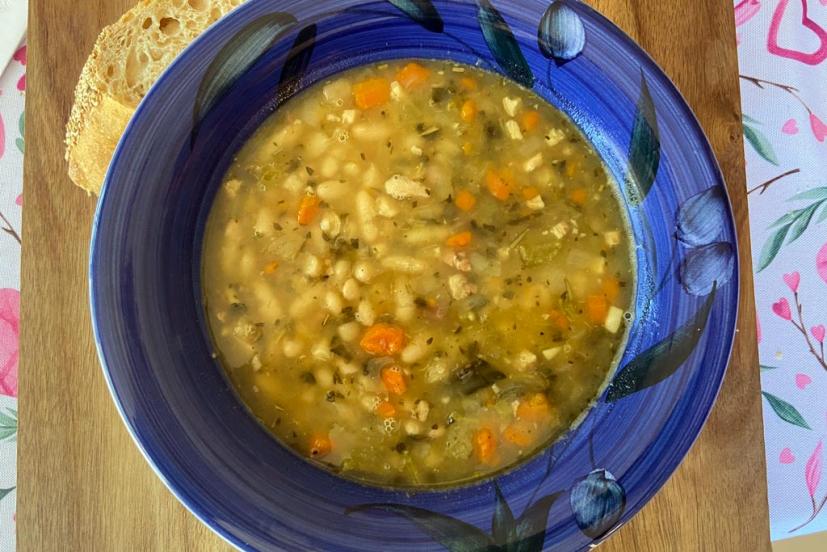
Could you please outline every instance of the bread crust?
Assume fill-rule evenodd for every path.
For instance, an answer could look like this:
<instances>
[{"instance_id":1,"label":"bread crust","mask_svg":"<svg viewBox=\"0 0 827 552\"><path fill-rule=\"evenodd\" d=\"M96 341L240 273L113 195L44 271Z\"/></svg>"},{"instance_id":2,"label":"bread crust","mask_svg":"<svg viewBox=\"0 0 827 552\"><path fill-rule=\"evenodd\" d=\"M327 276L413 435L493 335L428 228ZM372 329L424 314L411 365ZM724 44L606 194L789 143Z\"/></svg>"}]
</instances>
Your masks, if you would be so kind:
<instances>
[{"instance_id":1,"label":"bread crust","mask_svg":"<svg viewBox=\"0 0 827 552\"><path fill-rule=\"evenodd\" d=\"M104 28L97 39L91 54L84 65L75 92L75 98L66 127L65 154L70 180L91 194L99 194L113 153L128 122L146 92L175 56L217 19L241 4L244 0L187 0L182 3L171 0L141 0L115 23Z\"/></svg>"}]
</instances>

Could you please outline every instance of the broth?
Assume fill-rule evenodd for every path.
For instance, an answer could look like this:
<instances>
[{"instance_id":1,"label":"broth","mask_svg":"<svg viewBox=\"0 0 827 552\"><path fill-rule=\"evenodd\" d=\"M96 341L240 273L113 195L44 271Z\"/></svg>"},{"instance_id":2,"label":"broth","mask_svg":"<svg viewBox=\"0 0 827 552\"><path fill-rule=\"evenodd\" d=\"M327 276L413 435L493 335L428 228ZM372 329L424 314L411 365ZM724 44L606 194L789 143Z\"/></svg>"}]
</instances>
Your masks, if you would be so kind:
<instances>
[{"instance_id":1,"label":"broth","mask_svg":"<svg viewBox=\"0 0 827 552\"><path fill-rule=\"evenodd\" d=\"M263 425L286 445L346 476L381 485L423 486L461 482L503 469L529 456L570 427L596 397L624 344L634 286L629 234L615 187L595 151L564 114L514 82L469 66L437 61L409 60L357 68L306 89L275 112L240 151L224 179L209 216L204 247L203 286L207 316L217 352L238 394Z\"/></svg>"}]
</instances>

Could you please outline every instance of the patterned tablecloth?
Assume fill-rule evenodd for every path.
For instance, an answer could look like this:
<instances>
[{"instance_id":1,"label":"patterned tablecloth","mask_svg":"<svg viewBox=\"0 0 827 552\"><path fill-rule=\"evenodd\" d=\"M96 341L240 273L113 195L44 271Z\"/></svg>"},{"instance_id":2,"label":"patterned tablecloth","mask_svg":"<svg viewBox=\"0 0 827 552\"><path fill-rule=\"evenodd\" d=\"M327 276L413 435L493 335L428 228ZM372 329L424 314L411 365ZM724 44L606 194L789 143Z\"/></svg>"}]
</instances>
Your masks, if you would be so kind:
<instances>
[{"instance_id":1,"label":"patterned tablecloth","mask_svg":"<svg viewBox=\"0 0 827 552\"><path fill-rule=\"evenodd\" d=\"M742 87L745 144L759 331L759 340L772 540L777 540L827 530L827 473L823 472L827 428L827 244L827 0L734 0ZM22 46L0 76L0 552L15 550L17 391L22 184L26 47Z\"/></svg>"}]
</instances>

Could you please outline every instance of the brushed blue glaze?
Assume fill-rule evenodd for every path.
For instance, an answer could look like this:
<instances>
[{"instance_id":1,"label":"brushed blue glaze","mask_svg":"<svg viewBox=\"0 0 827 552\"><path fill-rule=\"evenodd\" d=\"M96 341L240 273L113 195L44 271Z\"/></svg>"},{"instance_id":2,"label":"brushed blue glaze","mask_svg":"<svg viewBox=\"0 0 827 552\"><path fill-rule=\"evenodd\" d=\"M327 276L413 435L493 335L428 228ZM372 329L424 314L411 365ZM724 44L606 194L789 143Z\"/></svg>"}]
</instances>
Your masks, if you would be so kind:
<instances>
[{"instance_id":1,"label":"brushed blue glaze","mask_svg":"<svg viewBox=\"0 0 827 552\"><path fill-rule=\"evenodd\" d=\"M479 5L466 1L403 2L250 0L199 38L172 64L140 105L115 154L97 207L90 260L90 296L98 351L112 395L134 439L159 476L195 515L233 545L248 550L440 550L444 548L403 516L348 511L366 504L394 504L449 516L489 533L499 498L491 479L455 488L411 492L360 485L320 470L275 441L242 406L211 353L200 293L200 252L204 223L220 179L238 148L289 94L347 68L379 60L410 57L450 59L500 71L478 23ZM568 492L594 470L608 470L625 492L625 507L618 523L625 522L647 502L673 472L700 431L718 391L729 355L737 312L738 282L735 277L707 298L686 294L674 273L686 252L676 244L676 217L681 204L711 186L722 188L723 180L708 143L688 106L654 62L616 27L582 3L569 3L583 21L587 41L582 54L561 68L544 57L537 43L537 26L549 4L535 0L491 1L508 25L533 75L534 91L568 114L600 153L620 188L634 234L639 275L634 323L621 366L665 340L711 301L706 328L685 363L665 380L609 403L604 394L579 426L535 458L495 478L514 519L549 506L546 532L531 540L537 547L564 551L584 549L599 541L581 532L567 500L539 502L540 498ZM255 20L273 12L291 13L299 25L281 36L204 114L194 141L191 115L205 74L224 46ZM657 175L646 195L626 186L630 146L643 74L657 114L660 149ZM731 211L726 201L716 241L736 245ZM315 43L307 59L291 53L300 32L311 24ZM307 70L300 78L280 78L287 59L290 71Z\"/></svg>"}]
</instances>

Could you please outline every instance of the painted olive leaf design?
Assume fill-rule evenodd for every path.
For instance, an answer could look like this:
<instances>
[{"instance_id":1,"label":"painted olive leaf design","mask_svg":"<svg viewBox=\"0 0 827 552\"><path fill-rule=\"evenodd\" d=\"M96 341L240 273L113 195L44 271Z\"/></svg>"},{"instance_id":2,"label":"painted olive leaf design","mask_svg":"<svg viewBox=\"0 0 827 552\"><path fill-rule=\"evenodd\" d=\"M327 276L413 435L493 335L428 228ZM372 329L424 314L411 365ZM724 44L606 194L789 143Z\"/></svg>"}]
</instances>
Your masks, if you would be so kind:
<instances>
[{"instance_id":1,"label":"painted olive leaf design","mask_svg":"<svg viewBox=\"0 0 827 552\"><path fill-rule=\"evenodd\" d=\"M515 540L515 520L512 512L496 481L494 485L495 491L495 506L494 515L492 521L492 535L495 542L498 546L503 546Z\"/></svg>"},{"instance_id":2,"label":"painted olive leaf design","mask_svg":"<svg viewBox=\"0 0 827 552\"><path fill-rule=\"evenodd\" d=\"M823 200L827 200L827 186L822 186L805 191L795 195L788 199L787 201L794 201L813 200L818 201Z\"/></svg>"},{"instance_id":3,"label":"painted olive leaf design","mask_svg":"<svg viewBox=\"0 0 827 552\"><path fill-rule=\"evenodd\" d=\"M735 252L733 246L727 242L720 242L689 249L680 267L680 281L685 291L691 295L700 296L705 296L710 293L715 285L722 286L730 280L734 272L735 258Z\"/></svg>"},{"instance_id":4,"label":"painted olive leaf design","mask_svg":"<svg viewBox=\"0 0 827 552\"><path fill-rule=\"evenodd\" d=\"M494 481L495 505L492 521L492 537L480 529L461 520L446 515L407 505L382 503L361 505L347 509L346 514L371 511L382 511L403 517L411 522L450 552L542 552L545 539L548 516L551 508L562 493L558 492L542 497L527 507L520 518L515 518L497 482Z\"/></svg>"},{"instance_id":5,"label":"painted olive leaf design","mask_svg":"<svg viewBox=\"0 0 827 552\"><path fill-rule=\"evenodd\" d=\"M283 101L295 94L300 88L302 79L309 66L314 48L317 31L317 25L311 24L302 29L298 34L292 46L281 72L278 90L279 99Z\"/></svg>"},{"instance_id":6,"label":"painted olive leaf design","mask_svg":"<svg viewBox=\"0 0 827 552\"><path fill-rule=\"evenodd\" d=\"M16 487L10 487L12 488L4 489L0 489L0 500L4 499L8 494L15 490Z\"/></svg>"},{"instance_id":7,"label":"painted olive leaf design","mask_svg":"<svg viewBox=\"0 0 827 552\"><path fill-rule=\"evenodd\" d=\"M406 518L434 540L443 546L450 552L477 552L481 551L494 552L499 550L492 538L480 529L461 520L442 514L416 507L398 504L379 503L356 506L346 510L346 514L368 511L382 511Z\"/></svg>"},{"instance_id":8,"label":"painted olive leaf design","mask_svg":"<svg viewBox=\"0 0 827 552\"><path fill-rule=\"evenodd\" d=\"M641 71L641 90L636 112L629 150L629 171L626 184L631 196L641 202L645 199L654 184L660 165L661 148L657 113L645 75Z\"/></svg>"},{"instance_id":9,"label":"painted olive leaf design","mask_svg":"<svg viewBox=\"0 0 827 552\"><path fill-rule=\"evenodd\" d=\"M527 507L520 518L516 522L516 540L511 542L506 548L506 552L541 552L544 546L548 516L552 506L563 493L557 492L543 497Z\"/></svg>"},{"instance_id":10,"label":"painted olive leaf design","mask_svg":"<svg viewBox=\"0 0 827 552\"><path fill-rule=\"evenodd\" d=\"M570 505L579 529L587 536L593 539L597 539L603 536L616 526L625 510L626 500L625 490L610 472L604 469L596 469L586 477L575 484L570 492Z\"/></svg>"},{"instance_id":11,"label":"painted olive leaf design","mask_svg":"<svg viewBox=\"0 0 827 552\"><path fill-rule=\"evenodd\" d=\"M684 363L694 350L705 330L712 305L717 294L717 287L713 284L713 289L702 306L690 320L666 338L638 355L627 364L615 378L607 392L607 402L614 402L658 383L675 373Z\"/></svg>"},{"instance_id":12,"label":"painted olive leaf design","mask_svg":"<svg viewBox=\"0 0 827 552\"><path fill-rule=\"evenodd\" d=\"M550 4L540 21L538 32L538 44L541 52L546 58L553 59L561 64L573 59L582 53L586 42L585 29L582 20L575 10L568 6L568 0L555 0Z\"/></svg>"},{"instance_id":13,"label":"painted olive leaf design","mask_svg":"<svg viewBox=\"0 0 827 552\"><path fill-rule=\"evenodd\" d=\"M772 263L779 253L785 243L790 244L802 236L808 228L820 209L821 213L815 222L820 223L827 219L827 186L810 190L794 196L789 201L816 198L816 201L805 207L791 211L778 219L769 227L774 230L764 244L758 262L758 272L762 271Z\"/></svg>"},{"instance_id":14,"label":"painted olive leaf design","mask_svg":"<svg viewBox=\"0 0 827 552\"><path fill-rule=\"evenodd\" d=\"M17 411L13 409L8 409L8 414L4 413L0 410L0 442L9 439L13 440L18 430L18 424Z\"/></svg>"},{"instance_id":15,"label":"painted olive leaf design","mask_svg":"<svg viewBox=\"0 0 827 552\"><path fill-rule=\"evenodd\" d=\"M436 33L442 33L444 30L444 23L436 8L430 0L387 0L393 5L414 21L427 30Z\"/></svg>"},{"instance_id":16,"label":"painted olive leaf design","mask_svg":"<svg viewBox=\"0 0 827 552\"><path fill-rule=\"evenodd\" d=\"M726 202L722 186L714 186L687 199L678 210L677 219L677 239L688 246L698 246L710 244L721 234L722 226L721 221L725 220L726 210Z\"/></svg>"},{"instance_id":17,"label":"painted olive leaf design","mask_svg":"<svg viewBox=\"0 0 827 552\"><path fill-rule=\"evenodd\" d=\"M796 426L806 429L812 429L797 409L790 403L772 394L762 391L762 394L769 404L774 412L784 421Z\"/></svg>"},{"instance_id":18,"label":"painted olive leaf design","mask_svg":"<svg viewBox=\"0 0 827 552\"><path fill-rule=\"evenodd\" d=\"M509 26L497 9L493 6L489 0L478 0L478 20L485 40L498 65L504 70L509 77L528 88L532 88L534 84L534 76Z\"/></svg>"},{"instance_id":19,"label":"painted olive leaf design","mask_svg":"<svg viewBox=\"0 0 827 552\"><path fill-rule=\"evenodd\" d=\"M779 165L776 153L772 145L763 133L754 126L761 123L752 118L745 115L742 118L743 129L744 135L748 142L759 155L767 161L777 166Z\"/></svg>"},{"instance_id":20,"label":"painted olive leaf design","mask_svg":"<svg viewBox=\"0 0 827 552\"><path fill-rule=\"evenodd\" d=\"M277 12L259 17L246 26L232 37L222 48L207 69L198 90L193 111L193 141L197 134L203 118L236 81L243 74L275 43L278 38L297 24L295 17L285 12Z\"/></svg>"},{"instance_id":21,"label":"painted olive leaf design","mask_svg":"<svg viewBox=\"0 0 827 552\"><path fill-rule=\"evenodd\" d=\"M22 112L19 121L19 129L20 137L16 138L15 143L21 153L25 154L25 144L24 140L25 132L25 114Z\"/></svg>"},{"instance_id":22,"label":"painted olive leaf design","mask_svg":"<svg viewBox=\"0 0 827 552\"><path fill-rule=\"evenodd\" d=\"M762 365L759 365L761 371L765 371L776 370L779 368L776 366L766 365L760 364Z\"/></svg>"}]
</instances>

